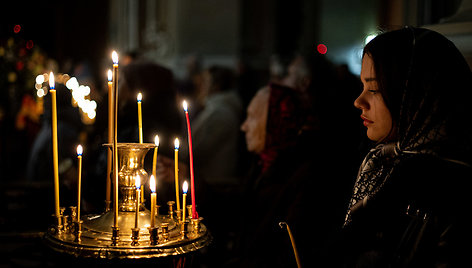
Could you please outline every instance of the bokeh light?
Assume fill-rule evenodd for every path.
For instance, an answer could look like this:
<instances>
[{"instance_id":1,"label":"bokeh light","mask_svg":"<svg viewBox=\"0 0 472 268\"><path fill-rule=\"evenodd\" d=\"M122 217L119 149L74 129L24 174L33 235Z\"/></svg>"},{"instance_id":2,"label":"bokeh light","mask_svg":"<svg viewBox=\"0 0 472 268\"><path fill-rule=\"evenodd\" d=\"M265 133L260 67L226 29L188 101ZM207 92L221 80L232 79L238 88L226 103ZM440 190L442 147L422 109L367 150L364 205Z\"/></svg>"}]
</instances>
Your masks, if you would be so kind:
<instances>
[{"instance_id":1,"label":"bokeh light","mask_svg":"<svg viewBox=\"0 0 472 268\"><path fill-rule=\"evenodd\" d=\"M21 30L21 26L19 25L15 25L13 29L14 30L14 34L15 32L16 34L20 32Z\"/></svg>"},{"instance_id":2,"label":"bokeh light","mask_svg":"<svg viewBox=\"0 0 472 268\"><path fill-rule=\"evenodd\" d=\"M29 50L31 50L34 46L34 42L32 40L28 40L26 44L26 48Z\"/></svg>"},{"instance_id":3,"label":"bokeh light","mask_svg":"<svg viewBox=\"0 0 472 268\"><path fill-rule=\"evenodd\" d=\"M318 44L317 49L318 53L322 54L326 54L327 53L327 49L326 45L322 44Z\"/></svg>"}]
</instances>

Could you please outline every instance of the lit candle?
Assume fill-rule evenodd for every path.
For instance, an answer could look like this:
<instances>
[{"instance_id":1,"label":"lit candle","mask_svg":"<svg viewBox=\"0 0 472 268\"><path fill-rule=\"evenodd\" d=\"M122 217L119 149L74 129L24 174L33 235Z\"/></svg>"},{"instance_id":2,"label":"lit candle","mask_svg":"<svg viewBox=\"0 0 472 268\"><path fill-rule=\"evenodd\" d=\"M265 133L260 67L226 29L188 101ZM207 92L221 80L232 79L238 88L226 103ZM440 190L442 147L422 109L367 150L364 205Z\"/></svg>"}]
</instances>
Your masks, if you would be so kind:
<instances>
[{"instance_id":1,"label":"lit candle","mask_svg":"<svg viewBox=\"0 0 472 268\"><path fill-rule=\"evenodd\" d=\"M175 184L176 196L177 210L180 210L179 192L179 188L178 169L178 156L179 146L180 144L178 138L176 138L174 143L175 147Z\"/></svg>"},{"instance_id":2,"label":"lit candle","mask_svg":"<svg viewBox=\"0 0 472 268\"><path fill-rule=\"evenodd\" d=\"M153 162L152 171L152 175L154 175L154 177L157 177L156 172L157 166L157 158L159 143L159 137L160 136L156 135L154 141L154 142L156 146L154 149Z\"/></svg>"},{"instance_id":3,"label":"lit candle","mask_svg":"<svg viewBox=\"0 0 472 268\"><path fill-rule=\"evenodd\" d=\"M143 139L142 124L142 104L141 106L142 100L142 94L140 93L139 92L137 96L138 112L138 120L139 138L139 143L143 143Z\"/></svg>"},{"instance_id":4,"label":"lit candle","mask_svg":"<svg viewBox=\"0 0 472 268\"><path fill-rule=\"evenodd\" d=\"M83 149L81 145L78 145L77 148L78 166L78 192L77 199L78 197L77 204L77 221L80 222L80 216L81 198L81 179L82 159L82 155Z\"/></svg>"},{"instance_id":5,"label":"lit candle","mask_svg":"<svg viewBox=\"0 0 472 268\"><path fill-rule=\"evenodd\" d=\"M60 217L59 182L58 159L58 150L57 127L57 118L56 97L55 82L53 72L50 72L49 79L50 91L51 95L52 113L52 134L53 156L53 164L54 182L55 204L55 213L56 217Z\"/></svg>"},{"instance_id":6,"label":"lit candle","mask_svg":"<svg viewBox=\"0 0 472 268\"><path fill-rule=\"evenodd\" d=\"M113 173L114 185L113 189L114 199L113 203L114 213L114 223L113 227L117 228L118 226L118 166L118 162L117 139L117 123L118 101L118 54L114 51L112 52L113 68L113 97L114 101L113 106L113 149Z\"/></svg>"},{"instance_id":7,"label":"lit candle","mask_svg":"<svg viewBox=\"0 0 472 268\"><path fill-rule=\"evenodd\" d=\"M198 215L196 211L195 194L194 174L193 165L193 155L192 142L191 133L190 122L189 118L187 102L183 100L183 108L185 112L186 116L188 135L189 152L190 164L190 169L191 185L191 189L192 209L192 218L194 219L198 218Z\"/></svg>"},{"instance_id":8,"label":"lit candle","mask_svg":"<svg viewBox=\"0 0 472 268\"><path fill-rule=\"evenodd\" d=\"M154 138L154 143L156 146L154 149L154 156L152 162L152 173L151 178L154 178L154 179L157 178L156 172L157 166L157 152L159 148L159 137L157 134ZM155 214L152 214L152 210L156 206L156 202L154 199L154 204L152 204L152 198L153 194L151 193L151 211L151 215L154 215ZM151 191L152 193L152 187L154 187L154 189L156 189L156 185L154 181L154 186L150 183L152 183L152 179L151 180L149 183L149 187L151 187ZM152 223L154 220L154 216L151 216L151 221ZM154 227L154 225L151 225L151 227Z\"/></svg>"},{"instance_id":9,"label":"lit candle","mask_svg":"<svg viewBox=\"0 0 472 268\"><path fill-rule=\"evenodd\" d=\"M113 81L112 83L113 76L113 72L109 69L107 74L108 78L108 143L112 144L113 142L113 86ZM112 149L110 148L107 152L107 162L106 185L106 211L110 211L111 184L111 180L112 162L113 155L112 157Z\"/></svg>"},{"instance_id":10,"label":"lit candle","mask_svg":"<svg viewBox=\"0 0 472 268\"><path fill-rule=\"evenodd\" d=\"M138 219L139 215L140 197L141 191L140 187L141 187L140 177L138 176L137 175L135 179L136 193L136 205L135 222L135 228L138 228Z\"/></svg>"},{"instance_id":11,"label":"lit candle","mask_svg":"<svg viewBox=\"0 0 472 268\"><path fill-rule=\"evenodd\" d=\"M153 228L155 225L155 218L156 212L155 214L156 206L156 181L154 175L151 175L150 180L151 199L151 226L149 227Z\"/></svg>"},{"instance_id":12,"label":"lit candle","mask_svg":"<svg viewBox=\"0 0 472 268\"><path fill-rule=\"evenodd\" d=\"M186 208L185 210L186 204L186 198L188 189L188 185L187 181L184 181L183 185L182 189L183 187L183 202L182 217L181 221L185 221L185 220L186 215L185 217Z\"/></svg>"}]
</instances>

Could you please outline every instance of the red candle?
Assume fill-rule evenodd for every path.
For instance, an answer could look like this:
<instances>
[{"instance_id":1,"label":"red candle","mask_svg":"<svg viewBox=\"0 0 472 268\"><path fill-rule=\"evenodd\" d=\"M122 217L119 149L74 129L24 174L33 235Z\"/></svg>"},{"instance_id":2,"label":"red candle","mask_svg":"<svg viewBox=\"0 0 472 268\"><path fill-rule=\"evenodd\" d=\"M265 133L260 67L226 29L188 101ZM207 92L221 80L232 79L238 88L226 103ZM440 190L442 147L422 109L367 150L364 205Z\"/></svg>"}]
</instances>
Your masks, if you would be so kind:
<instances>
[{"instance_id":1,"label":"red candle","mask_svg":"<svg viewBox=\"0 0 472 268\"><path fill-rule=\"evenodd\" d=\"M191 131L189 117L187 103L186 101L183 101L183 106L186 116L188 135L189 152L190 164L190 169L191 185L191 189L192 209L192 216L193 220L198 218L198 214L196 211L195 193L194 182L193 158L193 151L192 146Z\"/></svg>"}]
</instances>

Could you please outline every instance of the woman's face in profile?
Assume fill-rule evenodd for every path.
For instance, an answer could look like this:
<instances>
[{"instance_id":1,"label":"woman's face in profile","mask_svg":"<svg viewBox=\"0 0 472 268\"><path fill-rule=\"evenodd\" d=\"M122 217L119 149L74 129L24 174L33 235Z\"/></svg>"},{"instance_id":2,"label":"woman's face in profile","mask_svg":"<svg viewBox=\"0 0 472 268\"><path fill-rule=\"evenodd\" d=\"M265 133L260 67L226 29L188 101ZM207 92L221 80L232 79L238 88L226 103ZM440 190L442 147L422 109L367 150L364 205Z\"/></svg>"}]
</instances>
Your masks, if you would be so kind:
<instances>
[{"instance_id":1,"label":"woman's face in profile","mask_svg":"<svg viewBox=\"0 0 472 268\"><path fill-rule=\"evenodd\" d=\"M247 110L247 117L241 126L241 130L245 132L246 142L248 151L256 153L261 153L265 146L266 130L268 102L268 90L262 90L256 94L250 103Z\"/></svg>"},{"instance_id":2,"label":"woman's face in profile","mask_svg":"<svg viewBox=\"0 0 472 268\"><path fill-rule=\"evenodd\" d=\"M392 127L392 116L384 101L383 97L379 90L378 83L375 74L372 58L366 53L363 58L362 67L360 77L363 84L363 89L359 97L354 101L354 106L362 111L361 117L363 121L364 126L367 127L367 135L370 140L378 142L385 141L391 133Z\"/></svg>"}]
</instances>

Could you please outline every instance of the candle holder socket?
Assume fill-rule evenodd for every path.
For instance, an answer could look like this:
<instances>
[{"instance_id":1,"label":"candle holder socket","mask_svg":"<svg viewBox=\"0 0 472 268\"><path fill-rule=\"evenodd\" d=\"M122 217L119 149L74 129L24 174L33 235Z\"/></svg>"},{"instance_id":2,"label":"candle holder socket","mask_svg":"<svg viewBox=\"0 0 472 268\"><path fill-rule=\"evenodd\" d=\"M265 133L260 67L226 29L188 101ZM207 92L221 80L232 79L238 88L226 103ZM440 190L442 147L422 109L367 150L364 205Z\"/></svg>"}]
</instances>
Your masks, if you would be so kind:
<instances>
[{"instance_id":1,"label":"candle holder socket","mask_svg":"<svg viewBox=\"0 0 472 268\"><path fill-rule=\"evenodd\" d=\"M73 226L69 224L69 215L62 215L63 226L63 230L67 233L69 233L71 231L72 227Z\"/></svg>"},{"instance_id":2,"label":"candle holder socket","mask_svg":"<svg viewBox=\"0 0 472 268\"><path fill-rule=\"evenodd\" d=\"M52 215L52 216L54 219L55 225L53 226L54 232L54 233L59 235L62 234L63 230L63 226L62 221L63 220L62 216L58 215Z\"/></svg>"},{"instance_id":3,"label":"candle holder socket","mask_svg":"<svg viewBox=\"0 0 472 268\"><path fill-rule=\"evenodd\" d=\"M82 225L83 221L75 221L74 224L74 231L75 238L74 242L80 243L81 241L82 229Z\"/></svg>"},{"instance_id":4,"label":"candle holder socket","mask_svg":"<svg viewBox=\"0 0 472 268\"><path fill-rule=\"evenodd\" d=\"M131 246L138 246L139 244L139 233L140 229L139 227L138 228L134 228L130 229L132 230L131 240L132 240Z\"/></svg>"},{"instance_id":5,"label":"candle holder socket","mask_svg":"<svg viewBox=\"0 0 472 268\"><path fill-rule=\"evenodd\" d=\"M168 214L170 219L173 219L174 215L174 209L173 207L175 203L175 201L169 201L167 202L168 208Z\"/></svg>"},{"instance_id":6,"label":"candle holder socket","mask_svg":"<svg viewBox=\"0 0 472 268\"><path fill-rule=\"evenodd\" d=\"M187 218L190 219L192 218L192 205L187 205L186 207L187 209L188 214L187 212Z\"/></svg>"},{"instance_id":7,"label":"candle holder socket","mask_svg":"<svg viewBox=\"0 0 472 268\"><path fill-rule=\"evenodd\" d=\"M175 217L178 223L181 223L182 221L182 211L180 210L176 210L175 213Z\"/></svg>"},{"instance_id":8,"label":"candle holder socket","mask_svg":"<svg viewBox=\"0 0 472 268\"><path fill-rule=\"evenodd\" d=\"M65 211L65 207L60 207L60 215L59 215L61 223L61 231L66 231L67 222L63 221L65 220L64 215Z\"/></svg>"},{"instance_id":9,"label":"candle holder socket","mask_svg":"<svg viewBox=\"0 0 472 268\"><path fill-rule=\"evenodd\" d=\"M197 234L200 232L201 228L201 223L200 223L203 219L201 216L200 218L194 219L192 217L191 221L193 229L193 231L196 235Z\"/></svg>"},{"instance_id":10,"label":"candle holder socket","mask_svg":"<svg viewBox=\"0 0 472 268\"><path fill-rule=\"evenodd\" d=\"M180 231L181 236L181 240L182 240L188 239L188 226L189 222L187 221L182 221L181 228L181 233Z\"/></svg>"},{"instance_id":11,"label":"candle holder socket","mask_svg":"<svg viewBox=\"0 0 472 268\"><path fill-rule=\"evenodd\" d=\"M168 223L162 223L161 227L162 233L163 243L168 242L169 238L169 228Z\"/></svg>"},{"instance_id":12,"label":"candle holder socket","mask_svg":"<svg viewBox=\"0 0 472 268\"><path fill-rule=\"evenodd\" d=\"M77 217L77 207L75 206L71 206L69 207L70 209L70 222L72 223L78 220Z\"/></svg>"},{"instance_id":13,"label":"candle holder socket","mask_svg":"<svg viewBox=\"0 0 472 268\"><path fill-rule=\"evenodd\" d=\"M158 244L158 227L149 227L148 230L149 228L150 240L150 245L154 245L153 246Z\"/></svg>"},{"instance_id":14,"label":"candle holder socket","mask_svg":"<svg viewBox=\"0 0 472 268\"><path fill-rule=\"evenodd\" d=\"M112 235L111 239L112 243L111 245L113 246L117 246L120 236L119 235L119 227L117 226L112 226Z\"/></svg>"}]
</instances>

